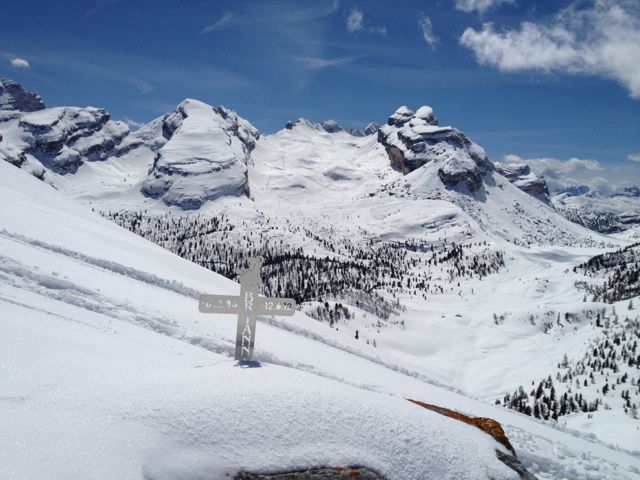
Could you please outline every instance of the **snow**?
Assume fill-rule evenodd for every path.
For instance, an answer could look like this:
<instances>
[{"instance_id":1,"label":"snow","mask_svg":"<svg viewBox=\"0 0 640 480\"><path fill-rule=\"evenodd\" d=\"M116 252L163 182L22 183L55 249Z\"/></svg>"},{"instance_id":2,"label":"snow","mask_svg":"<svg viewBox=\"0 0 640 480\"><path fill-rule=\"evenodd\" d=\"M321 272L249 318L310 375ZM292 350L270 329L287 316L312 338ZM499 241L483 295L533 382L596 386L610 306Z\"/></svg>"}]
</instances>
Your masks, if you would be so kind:
<instances>
[{"instance_id":1,"label":"snow","mask_svg":"<svg viewBox=\"0 0 640 480\"><path fill-rule=\"evenodd\" d=\"M298 313L291 319L262 319L258 331L258 368L239 368L231 359L236 322L232 316L211 317L198 314L195 292L237 293L238 285L179 258L115 226L5 162L0 167L3 231L0 237L1 370L4 381L0 387L1 415L0 465L7 478L138 478L217 478L243 468L264 471L327 465L365 464L392 478L516 478L492 453L499 445L480 431L408 403L403 398L416 398L474 414L494 417L527 441L514 443L525 459L550 441L569 453L562 467L580 473L596 466L621 478L635 478L628 468L640 468L640 459L576 437L517 414L494 407L439 386L390 357L365 354L358 342L336 335L332 340L320 324Z\"/></svg>"},{"instance_id":2,"label":"snow","mask_svg":"<svg viewBox=\"0 0 640 480\"><path fill-rule=\"evenodd\" d=\"M187 478L231 472L235 468L275 468L363 463L395 478L427 478L420 469L436 474L462 451L472 462L455 479L501 468L492 452L496 445L449 421L443 434L439 417L405 403L404 398L413 398L501 421L525 465L542 479L640 478L638 422L616 410L562 417L557 424L540 421L491 405L496 398L552 374L565 353L578 358L595 333L584 319L545 334L543 322L560 314L604 307L584 301L574 284L585 279L571 269L592 256L633 240L633 232L604 236L571 223L494 172L482 174L482 186L474 193L463 187L447 188L439 177L440 161L461 164L486 155L471 141L461 159L457 149L440 144L437 159L405 175L389 167L389 156L374 135L359 138L342 131L331 133L306 120L265 138L234 112L189 100L180 108L123 139L117 154L102 162L84 162L73 175L44 175L61 191L100 211L130 209L184 215L177 203L144 196L140 191L158 152L167 157L159 163L188 173L186 183L171 184L177 196L206 199L197 212L207 215L225 214L252 227L235 231L237 242L255 233L320 256L340 256L313 239L313 235L344 245L418 240L439 248L446 242L470 245L470 253L504 251L505 268L486 278L449 279L446 265L411 272L413 278L428 274L432 287L443 287L443 293L415 293L404 285L396 295L405 307L401 325L376 326L377 318L354 308L355 317L334 329L299 312L292 318L259 318L257 352L260 369L241 369L233 365L234 316L203 316L196 311L198 292L236 294L239 286L126 232L2 161L0 165L0 312L0 361L2 372L18 372L0 386L0 405L14 436L0 442L0 464L12 469L10 478L32 478L51 469L54 478L77 476L75 470L95 478L132 477ZM202 190L225 180L208 168L228 160L234 173L245 171L249 196L211 196ZM253 414L265 443L251 442L242 453L239 405ZM416 112L415 134L459 132L422 121L430 113L424 106ZM0 124L4 147L21 144L16 119ZM36 472L25 469L35 451L47 459ZM475 438L471 454L454 439ZM415 114L406 107L393 114L407 121ZM24 167L40 165L29 153ZM423 454L442 451L443 458ZM495 324L493 313L505 318Z\"/></svg>"},{"instance_id":3,"label":"snow","mask_svg":"<svg viewBox=\"0 0 640 480\"><path fill-rule=\"evenodd\" d=\"M218 478L242 468L267 471L309 466L366 464L391 478L516 478L514 473L497 461L493 452L499 445L481 431L414 406L400 397L378 392L264 360L259 368L239 368L230 358L233 318L204 318L198 311L192 288L237 292L236 284L176 257L102 219L5 162L0 165L3 198L0 271L2 382L0 394L3 435L0 440L0 465L7 478L136 478L142 471L146 478ZM267 325L261 326L265 352L293 350L302 363L307 360L291 333L278 349L270 345ZM204 324L199 337L187 335ZM166 330L156 328L165 319Z\"/></svg>"}]
</instances>

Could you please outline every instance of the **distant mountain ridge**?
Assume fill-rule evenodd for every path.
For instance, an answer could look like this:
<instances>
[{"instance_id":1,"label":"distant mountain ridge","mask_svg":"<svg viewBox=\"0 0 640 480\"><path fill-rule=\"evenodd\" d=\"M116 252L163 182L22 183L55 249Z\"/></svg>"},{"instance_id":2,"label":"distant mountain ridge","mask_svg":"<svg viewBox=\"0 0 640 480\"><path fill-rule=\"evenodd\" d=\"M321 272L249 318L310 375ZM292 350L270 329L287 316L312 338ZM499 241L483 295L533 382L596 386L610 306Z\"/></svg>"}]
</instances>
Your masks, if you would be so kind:
<instances>
[{"instance_id":1,"label":"distant mountain ridge","mask_svg":"<svg viewBox=\"0 0 640 480\"><path fill-rule=\"evenodd\" d=\"M604 233L618 233L634 227L640 226L640 188L636 186L625 187L610 193L605 193L583 185L563 188L551 195L551 202L554 208L571 220L588 228Z\"/></svg>"},{"instance_id":2,"label":"distant mountain ridge","mask_svg":"<svg viewBox=\"0 0 640 480\"><path fill-rule=\"evenodd\" d=\"M408 202L422 199L451 201L473 219L473 229L492 232L516 242L583 241L591 236L562 222L554 211L546 206L541 210L531 196L546 203L546 183L531 173L527 166L497 166L490 161L483 149L455 127L440 126L432 107L423 106L414 111L407 107L397 109L382 127L372 123L363 130L346 129L333 120L316 123L303 119L288 124L281 132L265 137L249 122L230 109L211 106L197 100L186 99L173 110L132 133L124 122L112 120L107 110L93 107L45 107L40 97L11 81L4 80L0 115L0 158L15 165L85 201L122 204L123 199L136 208L177 208L181 210L196 210L221 198L266 199L283 194L284 189L308 194L305 203L324 202L323 196L334 188L341 189L351 181L351 199L365 195L406 197ZM260 172L276 150L279 161L290 165L282 169L276 165L280 179ZM321 162L313 161L314 156L325 159L323 151L335 153ZM297 176L300 168L306 173L296 182L286 181ZM307 153L302 156L291 150L293 146ZM544 230L536 226L536 222L548 225ZM502 196L501 205L493 202Z\"/></svg>"}]
</instances>

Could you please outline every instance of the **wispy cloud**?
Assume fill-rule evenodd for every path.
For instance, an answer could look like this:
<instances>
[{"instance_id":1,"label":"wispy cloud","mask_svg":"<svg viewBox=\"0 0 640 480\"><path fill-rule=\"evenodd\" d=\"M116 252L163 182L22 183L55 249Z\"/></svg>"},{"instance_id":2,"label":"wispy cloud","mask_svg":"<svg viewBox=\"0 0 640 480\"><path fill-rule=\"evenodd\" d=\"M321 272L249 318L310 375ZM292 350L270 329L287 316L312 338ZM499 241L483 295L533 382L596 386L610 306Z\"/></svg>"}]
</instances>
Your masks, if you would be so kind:
<instances>
[{"instance_id":1,"label":"wispy cloud","mask_svg":"<svg viewBox=\"0 0 640 480\"><path fill-rule=\"evenodd\" d=\"M363 24L364 16L361 10L356 7L354 7L350 12L345 21L346 25L346 28L349 33L354 33L358 31L363 29Z\"/></svg>"},{"instance_id":2,"label":"wispy cloud","mask_svg":"<svg viewBox=\"0 0 640 480\"><path fill-rule=\"evenodd\" d=\"M323 58L294 56L293 59L305 68L312 70L320 70L329 67L335 67L351 63L357 59L357 57L348 57L329 59Z\"/></svg>"},{"instance_id":3,"label":"wispy cloud","mask_svg":"<svg viewBox=\"0 0 640 480\"><path fill-rule=\"evenodd\" d=\"M14 67L19 68L26 69L30 68L30 63L26 60L22 58L15 57L10 60L11 65Z\"/></svg>"},{"instance_id":4,"label":"wispy cloud","mask_svg":"<svg viewBox=\"0 0 640 480\"><path fill-rule=\"evenodd\" d=\"M475 11L481 14L488 10L505 4L509 4L514 3L514 0L455 0L455 8L458 10L469 13Z\"/></svg>"},{"instance_id":5,"label":"wispy cloud","mask_svg":"<svg viewBox=\"0 0 640 480\"><path fill-rule=\"evenodd\" d=\"M234 14L227 12L222 15L222 17L214 23L207 26L202 29L200 33L206 33L217 29L229 23L234 19Z\"/></svg>"},{"instance_id":6,"label":"wispy cloud","mask_svg":"<svg viewBox=\"0 0 640 480\"><path fill-rule=\"evenodd\" d=\"M431 20L427 15L421 14L418 19L418 24L423 36L424 41L431 46L435 46L437 44L438 40L437 36L434 34L433 27Z\"/></svg>"},{"instance_id":7,"label":"wispy cloud","mask_svg":"<svg viewBox=\"0 0 640 480\"><path fill-rule=\"evenodd\" d=\"M143 122L139 122L129 118L125 118L123 121L127 124L132 131L138 130L140 128L146 124Z\"/></svg>"},{"instance_id":8,"label":"wispy cloud","mask_svg":"<svg viewBox=\"0 0 640 480\"><path fill-rule=\"evenodd\" d=\"M234 89L250 87L255 84L254 80L243 75L202 62L196 62L183 59L176 61L131 55L114 55L107 52L76 52L64 54L44 51L36 53L30 53L29 58L40 66L42 71L62 72L80 81L87 79L105 80L132 87L141 95L146 95L156 90L156 86L170 86L181 85L185 91L192 91L196 93L213 89ZM0 51L0 54L13 58L9 53Z\"/></svg>"},{"instance_id":9,"label":"wispy cloud","mask_svg":"<svg viewBox=\"0 0 640 480\"><path fill-rule=\"evenodd\" d=\"M529 70L537 70L547 72L555 71L573 74L588 74L613 78L625 87L633 98L640 99L640 4L635 0L595 0L585 8L583 2L578 2L562 10L549 22L543 23L522 22L519 29L507 29L501 32L495 30L491 23L485 23L480 31L467 27L460 39L460 44L472 50L479 64L492 65L505 72Z\"/></svg>"},{"instance_id":10,"label":"wispy cloud","mask_svg":"<svg viewBox=\"0 0 640 480\"><path fill-rule=\"evenodd\" d=\"M634 153L636 154L631 154L627 156L627 159L634 162L640 162L640 153Z\"/></svg>"}]
</instances>

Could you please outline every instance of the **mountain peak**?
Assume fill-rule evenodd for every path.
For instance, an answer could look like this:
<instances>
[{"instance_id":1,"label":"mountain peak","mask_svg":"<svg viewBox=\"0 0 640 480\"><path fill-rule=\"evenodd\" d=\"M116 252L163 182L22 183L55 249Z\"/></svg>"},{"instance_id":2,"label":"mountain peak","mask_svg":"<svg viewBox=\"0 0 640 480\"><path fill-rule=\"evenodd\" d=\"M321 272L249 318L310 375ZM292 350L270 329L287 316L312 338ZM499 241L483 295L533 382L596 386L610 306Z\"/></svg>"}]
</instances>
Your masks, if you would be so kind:
<instances>
[{"instance_id":1,"label":"mountain peak","mask_svg":"<svg viewBox=\"0 0 640 480\"><path fill-rule=\"evenodd\" d=\"M258 130L234 111L223 106L213 107L198 100L187 98L172 111L142 128L137 134L156 153L153 165L141 188L142 194L155 199L161 199L165 204L183 209L197 209L205 202L226 195L236 196L247 195L249 191L247 176L247 161L260 135Z\"/></svg>"},{"instance_id":2,"label":"mountain peak","mask_svg":"<svg viewBox=\"0 0 640 480\"><path fill-rule=\"evenodd\" d=\"M0 110L8 110L26 112L30 112L44 109L45 105L41 97L37 94L26 89L18 83L4 77L0 77Z\"/></svg>"},{"instance_id":3,"label":"mountain peak","mask_svg":"<svg viewBox=\"0 0 640 480\"><path fill-rule=\"evenodd\" d=\"M472 142L461 132L455 128L438 126L438 121L431 107L423 106L415 112L405 106L401 106L389 118L387 124L378 131L378 140L385 147L393 168L400 171L405 175L427 164L434 164L441 181L449 188L459 184L465 184L472 193L482 186L482 176L494 168L482 148Z\"/></svg>"},{"instance_id":4,"label":"mountain peak","mask_svg":"<svg viewBox=\"0 0 640 480\"><path fill-rule=\"evenodd\" d=\"M504 176L508 180L520 189L545 203L549 203L549 190L546 181L533 173L528 165L524 163L515 162L513 163L495 163L497 172Z\"/></svg>"}]
</instances>

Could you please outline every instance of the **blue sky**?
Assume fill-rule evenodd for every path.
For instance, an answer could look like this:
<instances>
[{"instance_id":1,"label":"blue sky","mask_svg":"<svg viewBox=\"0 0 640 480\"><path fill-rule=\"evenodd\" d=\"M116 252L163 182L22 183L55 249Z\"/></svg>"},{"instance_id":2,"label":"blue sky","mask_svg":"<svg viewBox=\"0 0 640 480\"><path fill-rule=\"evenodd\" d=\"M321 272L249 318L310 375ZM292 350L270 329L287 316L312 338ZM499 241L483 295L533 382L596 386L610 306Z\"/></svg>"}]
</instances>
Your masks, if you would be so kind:
<instances>
[{"instance_id":1,"label":"blue sky","mask_svg":"<svg viewBox=\"0 0 640 480\"><path fill-rule=\"evenodd\" d=\"M603 186L631 181L640 184L640 6L636 0L574 0L540 1L513 0L257 1L74 0L58 1L4 0L0 20L0 73L40 93L48 105L93 105L107 108L114 118L144 123L166 112L187 96L233 108L267 134L279 130L288 121L304 116L317 121L332 117L345 126L362 127L371 121L382 122L399 106L432 105L443 124L455 125L484 147L493 160L524 159L547 177Z\"/></svg>"}]
</instances>

